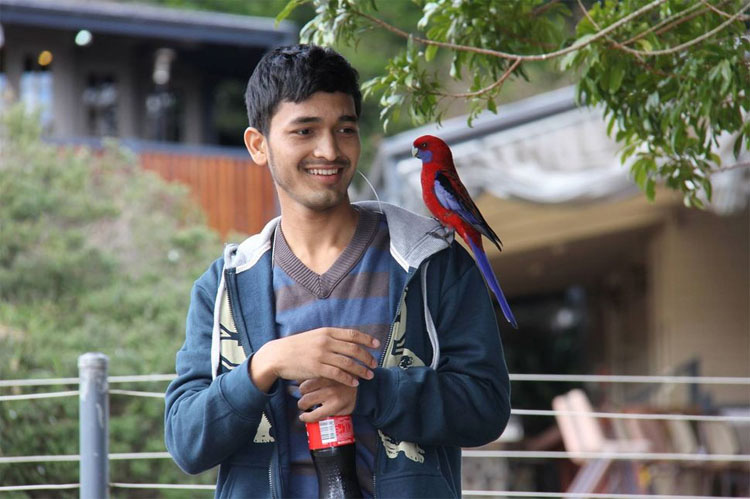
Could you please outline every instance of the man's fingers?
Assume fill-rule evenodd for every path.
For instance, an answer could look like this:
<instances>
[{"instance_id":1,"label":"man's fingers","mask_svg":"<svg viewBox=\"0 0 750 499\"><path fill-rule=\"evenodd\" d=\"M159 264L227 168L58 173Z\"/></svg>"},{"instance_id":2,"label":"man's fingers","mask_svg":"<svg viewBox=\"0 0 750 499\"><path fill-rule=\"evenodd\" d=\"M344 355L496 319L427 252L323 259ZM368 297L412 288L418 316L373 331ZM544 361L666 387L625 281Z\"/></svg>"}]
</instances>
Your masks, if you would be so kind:
<instances>
[{"instance_id":1,"label":"man's fingers","mask_svg":"<svg viewBox=\"0 0 750 499\"><path fill-rule=\"evenodd\" d=\"M358 379L345 371L333 365L324 365L321 369L320 376L343 384L349 386L356 387L359 383Z\"/></svg>"},{"instance_id":2,"label":"man's fingers","mask_svg":"<svg viewBox=\"0 0 750 499\"><path fill-rule=\"evenodd\" d=\"M302 413L299 418L302 422L307 423L313 423L334 415L330 413L330 411L326 406L322 406L312 411Z\"/></svg>"},{"instance_id":3,"label":"man's fingers","mask_svg":"<svg viewBox=\"0 0 750 499\"><path fill-rule=\"evenodd\" d=\"M330 394L326 393L323 391L315 391L315 392L304 395L300 398L297 405L300 410L305 411L310 408L328 401Z\"/></svg>"},{"instance_id":4,"label":"man's fingers","mask_svg":"<svg viewBox=\"0 0 750 499\"><path fill-rule=\"evenodd\" d=\"M373 368L377 366L377 362L369 352L357 344L343 341L337 341L334 347L334 351L338 353L354 359L356 359L366 366Z\"/></svg>"},{"instance_id":5,"label":"man's fingers","mask_svg":"<svg viewBox=\"0 0 750 499\"><path fill-rule=\"evenodd\" d=\"M335 367L353 376L364 379L371 379L374 377L374 373L369 369L349 356L337 354L331 354L325 358L325 363Z\"/></svg>"},{"instance_id":6,"label":"man's fingers","mask_svg":"<svg viewBox=\"0 0 750 499\"><path fill-rule=\"evenodd\" d=\"M311 392L318 390L324 387L330 385L331 381L324 378L312 378L304 381L300 383L299 388L301 394L304 395Z\"/></svg>"},{"instance_id":7,"label":"man's fingers","mask_svg":"<svg viewBox=\"0 0 750 499\"><path fill-rule=\"evenodd\" d=\"M354 329L343 329L333 328L332 336L339 340L362 345L369 348L378 348L380 342L376 338Z\"/></svg>"}]
</instances>

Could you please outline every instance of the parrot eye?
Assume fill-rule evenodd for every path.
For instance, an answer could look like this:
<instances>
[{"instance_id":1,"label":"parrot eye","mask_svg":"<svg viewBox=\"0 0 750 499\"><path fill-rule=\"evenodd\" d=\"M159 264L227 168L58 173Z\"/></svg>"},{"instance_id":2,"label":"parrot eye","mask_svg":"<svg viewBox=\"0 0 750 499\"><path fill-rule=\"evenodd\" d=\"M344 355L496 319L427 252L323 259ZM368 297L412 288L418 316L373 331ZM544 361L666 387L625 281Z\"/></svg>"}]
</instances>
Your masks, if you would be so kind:
<instances>
[{"instance_id":1,"label":"parrot eye","mask_svg":"<svg viewBox=\"0 0 750 499\"><path fill-rule=\"evenodd\" d=\"M420 147L423 148L427 148L428 146L427 142L424 142L420 144Z\"/></svg>"}]
</instances>

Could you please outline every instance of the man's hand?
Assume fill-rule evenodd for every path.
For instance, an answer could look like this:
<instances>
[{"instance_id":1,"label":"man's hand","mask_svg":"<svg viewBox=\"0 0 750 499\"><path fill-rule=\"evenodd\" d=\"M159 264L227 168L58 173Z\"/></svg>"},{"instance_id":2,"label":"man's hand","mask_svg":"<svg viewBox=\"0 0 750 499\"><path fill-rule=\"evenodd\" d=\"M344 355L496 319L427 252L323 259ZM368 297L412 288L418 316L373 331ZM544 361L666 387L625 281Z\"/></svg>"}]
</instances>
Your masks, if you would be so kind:
<instances>
[{"instance_id":1,"label":"man's hand","mask_svg":"<svg viewBox=\"0 0 750 499\"><path fill-rule=\"evenodd\" d=\"M300 415L300 420L306 423L316 422L332 416L351 414L356 404L357 388L346 385L324 378L317 378L304 381L299 388L302 395L297 405L300 410L305 411L320 404L314 411L304 412Z\"/></svg>"},{"instance_id":2,"label":"man's hand","mask_svg":"<svg viewBox=\"0 0 750 499\"><path fill-rule=\"evenodd\" d=\"M378 340L357 330L325 327L300 333L268 342L255 353L248 368L253 383L262 391L267 392L277 378L300 381L317 378L325 378L352 387L358 386L358 378L371 379L374 373L367 367L373 368L377 367L377 362L363 347L376 348L380 345Z\"/></svg>"}]
</instances>

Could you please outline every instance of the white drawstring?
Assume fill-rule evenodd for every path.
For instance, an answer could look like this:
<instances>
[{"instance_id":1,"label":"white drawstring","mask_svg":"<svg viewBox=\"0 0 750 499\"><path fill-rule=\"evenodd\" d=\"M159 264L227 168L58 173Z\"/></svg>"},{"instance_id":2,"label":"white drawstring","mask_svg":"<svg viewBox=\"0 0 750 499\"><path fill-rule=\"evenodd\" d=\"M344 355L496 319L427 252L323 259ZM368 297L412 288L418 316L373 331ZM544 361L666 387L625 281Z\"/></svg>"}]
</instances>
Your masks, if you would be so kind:
<instances>
[{"instance_id":1,"label":"white drawstring","mask_svg":"<svg viewBox=\"0 0 750 499\"><path fill-rule=\"evenodd\" d=\"M430 366L433 369L437 369L440 353L439 341L436 329L428 307L426 282L427 272L429 262L427 260L421 270L421 282L425 323L430 341L433 351L433 357Z\"/></svg>"}]
</instances>

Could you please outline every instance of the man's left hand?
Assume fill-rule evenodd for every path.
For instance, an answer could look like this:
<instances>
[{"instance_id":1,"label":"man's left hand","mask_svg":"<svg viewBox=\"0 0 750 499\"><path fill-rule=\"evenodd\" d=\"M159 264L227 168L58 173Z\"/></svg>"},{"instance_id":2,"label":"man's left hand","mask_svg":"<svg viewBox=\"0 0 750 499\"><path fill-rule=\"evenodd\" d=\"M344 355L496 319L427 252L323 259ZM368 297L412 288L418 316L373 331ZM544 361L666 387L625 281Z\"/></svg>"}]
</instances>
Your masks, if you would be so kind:
<instances>
[{"instance_id":1,"label":"man's left hand","mask_svg":"<svg viewBox=\"0 0 750 499\"><path fill-rule=\"evenodd\" d=\"M301 421L307 423L316 422L332 416L351 414L356 405L357 387L353 387L325 378L308 379L301 383L299 387L302 396L298 402L298 408L303 411L319 405L315 410L308 412L303 412L300 417Z\"/></svg>"}]
</instances>

